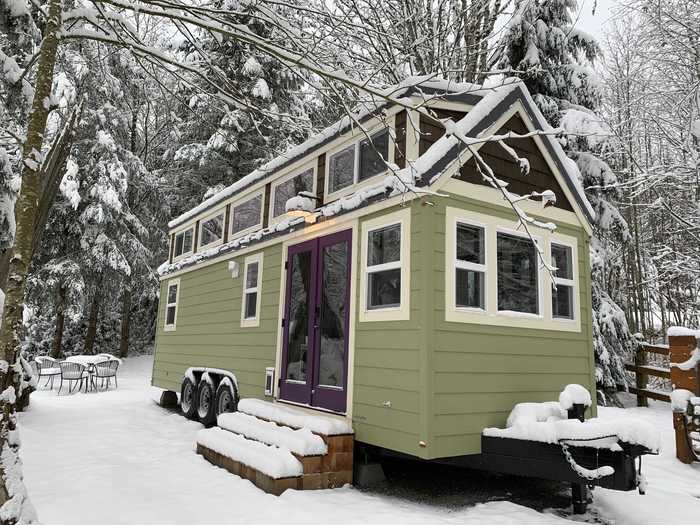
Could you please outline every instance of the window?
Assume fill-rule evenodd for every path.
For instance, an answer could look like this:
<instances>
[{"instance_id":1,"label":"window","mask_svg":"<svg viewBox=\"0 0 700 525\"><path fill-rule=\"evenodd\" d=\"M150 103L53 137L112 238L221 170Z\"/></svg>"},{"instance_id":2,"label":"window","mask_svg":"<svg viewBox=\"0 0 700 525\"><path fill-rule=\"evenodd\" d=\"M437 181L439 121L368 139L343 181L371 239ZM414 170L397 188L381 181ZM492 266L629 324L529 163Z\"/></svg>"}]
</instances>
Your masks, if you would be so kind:
<instances>
[{"instance_id":1,"label":"window","mask_svg":"<svg viewBox=\"0 0 700 525\"><path fill-rule=\"evenodd\" d=\"M237 205L232 208L230 234L232 236L246 230L256 227L261 223L262 201L262 193Z\"/></svg>"},{"instance_id":2,"label":"window","mask_svg":"<svg viewBox=\"0 0 700 525\"><path fill-rule=\"evenodd\" d=\"M573 259L571 247L558 244L552 243L551 248L551 263L556 269L554 273L554 284L552 288L552 317L560 319L574 319L574 291L573 268Z\"/></svg>"},{"instance_id":3,"label":"window","mask_svg":"<svg viewBox=\"0 0 700 525\"><path fill-rule=\"evenodd\" d=\"M510 234L497 232L497 270L498 310L503 311L533 314L539 314L538 259L536 249L531 239Z\"/></svg>"},{"instance_id":4,"label":"window","mask_svg":"<svg viewBox=\"0 0 700 525\"><path fill-rule=\"evenodd\" d=\"M354 144L330 156L329 164L329 178L328 193L333 193L349 186L353 184L354 180L355 158L355 146Z\"/></svg>"},{"instance_id":5,"label":"window","mask_svg":"<svg viewBox=\"0 0 700 525\"><path fill-rule=\"evenodd\" d=\"M389 160L389 130L385 129L366 139L352 144L330 155L328 162L328 185L327 192L331 194L368 179L386 171L386 164Z\"/></svg>"},{"instance_id":6,"label":"window","mask_svg":"<svg viewBox=\"0 0 700 525\"><path fill-rule=\"evenodd\" d=\"M200 233L199 246L202 247L207 246L221 240L223 236L224 213L222 212L203 220L200 224Z\"/></svg>"},{"instance_id":7,"label":"window","mask_svg":"<svg viewBox=\"0 0 700 525\"><path fill-rule=\"evenodd\" d=\"M254 326L259 326L260 294L262 279L262 267L263 253L245 258L245 265L242 298L242 303L241 326L247 327Z\"/></svg>"},{"instance_id":8,"label":"window","mask_svg":"<svg viewBox=\"0 0 700 525\"><path fill-rule=\"evenodd\" d=\"M309 192L313 192L314 180L314 171L312 167L282 183L275 187L274 192L273 217L277 217L286 213L285 205L290 198L294 197L300 192L304 191Z\"/></svg>"},{"instance_id":9,"label":"window","mask_svg":"<svg viewBox=\"0 0 700 525\"><path fill-rule=\"evenodd\" d=\"M178 301L179 297L179 292L180 280L176 279L168 282L167 291L165 313L165 330L170 331L175 330L176 326Z\"/></svg>"},{"instance_id":10,"label":"window","mask_svg":"<svg viewBox=\"0 0 700 525\"><path fill-rule=\"evenodd\" d=\"M387 168L386 163L388 160L389 130L385 130L371 137L371 141L366 139L360 142L360 163L358 177L358 181L362 181L384 172Z\"/></svg>"},{"instance_id":11,"label":"window","mask_svg":"<svg viewBox=\"0 0 700 525\"><path fill-rule=\"evenodd\" d=\"M407 320L410 316L409 300L410 296L410 250L409 245L411 208L404 208L399 211L365 221L362 225L361 250L361 260L360 321L382 321Z\"/></svg>"},{"instance_id":12,"label":"window","mask_svg":"<svg viewBox=\"0 0 700 525\"><path fill-rule=\"evenodd\" d=\"M459 308L468 308L485 309L486 266L485 261L485 232L483 227L475 226L458 222L456 226L455 269L455 305Z\"/></svg>"},{"instance_id":13,"label":"window","mask_svg":"<svg viewBox=\"0 0 700 525\"><path fill-rule=\"evenodd\" d=\"M188 229L180 232L175 235L175 244L173 254L173 259L189 253L192 252L193 246L193 227Z\"/></svg>"},{"instance_id":14,"label":"window","mask_svg":"<svg viewBox=\"0 0 700 525\"><path fill-rule=\"evenodd\" d=\"M400 306L401 292L401 224L395 224L369 232L368 240L367 261L368 282L367 291L367 309L387 308Z\"/></svg>"}]
</instances>

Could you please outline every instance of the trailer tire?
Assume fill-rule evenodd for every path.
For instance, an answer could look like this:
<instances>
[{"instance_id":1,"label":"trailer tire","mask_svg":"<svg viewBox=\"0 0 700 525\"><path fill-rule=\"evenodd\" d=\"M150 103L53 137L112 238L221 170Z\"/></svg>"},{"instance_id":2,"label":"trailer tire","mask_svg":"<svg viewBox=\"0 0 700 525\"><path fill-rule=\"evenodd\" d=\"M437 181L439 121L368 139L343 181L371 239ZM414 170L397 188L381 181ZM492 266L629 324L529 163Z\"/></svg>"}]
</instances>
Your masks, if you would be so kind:
<instances>
[{"instance_id":1,"label":"trailer tire","mask_svg":"<svg viewBox=\"0 0 700 525\"><path fill-rule=\"evenodd\" d=\"M180 404L181 411L186 418L191 419L195 419L197 414L197 408L196 397L197 385L189 378L187 377L183 379L181 387Z\"/></svg>"},{"instance_id":2,"label":"trailer tire","mask_svg":"<svg viewBox=\"0 0 700 525\"><path fill-rule=\"evenodd\" d=\"M200 422L207 427L214 425L216 421L215 404L215 393L212 384L208 381L201 379L197 387L196 400L196 411Z\"/></svg>"},{"instance_id":3,"label":"trailer tire","mask_svg":"<svg viewBox=\"0 0 700 525\"><path fill-rule=\"evenodd\" d=\"M238 397L235 387L233 389L228 381L222 381L216 391L215 402L215 415L217 416L222 413L233 412L237 411Z\"/></svg>"}]
</instances>

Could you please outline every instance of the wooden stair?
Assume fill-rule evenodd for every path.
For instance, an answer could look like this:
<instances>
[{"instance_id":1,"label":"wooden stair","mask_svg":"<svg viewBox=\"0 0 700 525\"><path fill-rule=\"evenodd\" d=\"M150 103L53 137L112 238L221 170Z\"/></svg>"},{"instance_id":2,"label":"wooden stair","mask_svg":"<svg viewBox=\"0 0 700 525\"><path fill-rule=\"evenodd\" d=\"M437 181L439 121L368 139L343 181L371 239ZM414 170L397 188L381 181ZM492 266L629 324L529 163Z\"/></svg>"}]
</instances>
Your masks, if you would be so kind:
<instances>
[{"instance_id":1,"label":"wooden stair","mask_svg":"<svg viewBox=\"0 0 700 525\"><path fill-rule=\"evenodd\" d=\"M290 407L259 400L245 399L239 402L239 412L223 414L218 419L218 426L200 431L197 437L197 452L210 462L254 483L258 487L268 493L279 495L288 489L305 490L333 488L352 483L354 435L350 426L346 421L321 415L310 415L306 412Z\"/></svg>"}]
</instances>

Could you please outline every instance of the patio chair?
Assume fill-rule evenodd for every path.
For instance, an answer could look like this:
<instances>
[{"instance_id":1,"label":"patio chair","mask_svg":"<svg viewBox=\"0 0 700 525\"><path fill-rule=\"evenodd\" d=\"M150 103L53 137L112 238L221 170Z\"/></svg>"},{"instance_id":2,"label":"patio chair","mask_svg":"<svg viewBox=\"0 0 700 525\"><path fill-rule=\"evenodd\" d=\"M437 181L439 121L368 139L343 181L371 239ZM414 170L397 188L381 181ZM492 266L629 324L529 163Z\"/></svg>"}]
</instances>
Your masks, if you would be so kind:
<instances>
[{"instance_id":1,"label":"patio chair","mask_svg":"<svg viewBox=\"0 0 700 525\"><path fill-rule=\"evenodd\" d=\"M54 378L61 374L58 361L48 356L37 356L32 364L36 366L37 385L43 376L48 378L44 386L45 387L50 384L50 388L53 389Z\"/></svg>"},{"instance_id":2,"label":"patio chair","mask_svg":"<svg viewBox=\"0 0 700 525\"><path fill-rule=\"evenodd\" d=\"M118 388L117 375L117 370L121 361L115 359L107 359L109 360L102 361L95 364L95 370L94 372L95 378L101 380L101 384L100 388L104 387L105 379L107 382L107 389L109 389L111 383L111 379L114 378L115 384L115 388Z\"/></svg>"},{"instance_id":3,"label":"patio chair","mask_svg":"<svg viewBox=\"0 0 700 525\"><path fill-rule=\"evenodd\" d=\"M68 381L69 393L73 393L73 385L75 382L79 382L77 390L78 392L82 387L84 380L85 382L85 391L87 392L90 379L90 375L86 367L79 363L67 361L63 361L59 363L61 377L61 381L58 393L60 394L62 388L63 380Z\"/></svg>"}]
</instances>

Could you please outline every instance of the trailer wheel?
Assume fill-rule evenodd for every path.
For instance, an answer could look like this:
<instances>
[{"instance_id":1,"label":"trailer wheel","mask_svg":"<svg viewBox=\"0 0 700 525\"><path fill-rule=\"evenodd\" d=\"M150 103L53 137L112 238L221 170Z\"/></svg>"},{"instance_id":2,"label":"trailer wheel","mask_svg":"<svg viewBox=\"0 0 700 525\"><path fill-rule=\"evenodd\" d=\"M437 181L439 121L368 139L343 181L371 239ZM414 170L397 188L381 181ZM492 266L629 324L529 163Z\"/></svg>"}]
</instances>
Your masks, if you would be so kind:
<instances>
[{"instance_id":1,"label":"trailer wheel","mask_svg":"<svg viewBox=\"0 0 700 525\"><path fill-rule=\"evenodd\" d=\"M227 381L222 381L222 382L217 389L215 399L215 410L216 416L223 413L234 412L237 410L238 398L237 394Z\"/></svg>"},{"instance_id":2,"label":"trailer wheel","mask_svg":"<svg viewBox=\"0 0 700 525\"><path fill-rule=\"evenodd\" d=\"M215 403L215 395L212 384L208 381L204 380L200 380L197 389L196 397L197 405L197 414L200 421L205 426L211 426L216 422Z\"/></svg>"},{"instance_id":3,"label":"trailer wheel","mask_svg":"<svg viewBox=\"0 0 700 525\"><path fill-rule=\"evenodd\" d=\"M183 379L181 388L180 405L183 415L189 419L194 419L196 416L196 401L195 397L197 388L195 384L191 379L187 377Z\"/></svg>"}]
</instances>

